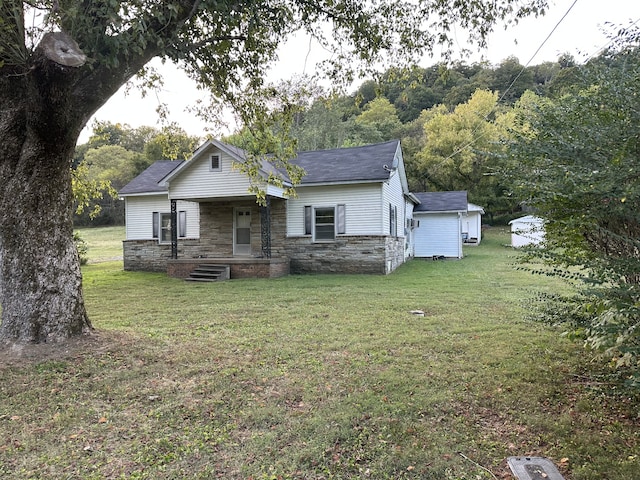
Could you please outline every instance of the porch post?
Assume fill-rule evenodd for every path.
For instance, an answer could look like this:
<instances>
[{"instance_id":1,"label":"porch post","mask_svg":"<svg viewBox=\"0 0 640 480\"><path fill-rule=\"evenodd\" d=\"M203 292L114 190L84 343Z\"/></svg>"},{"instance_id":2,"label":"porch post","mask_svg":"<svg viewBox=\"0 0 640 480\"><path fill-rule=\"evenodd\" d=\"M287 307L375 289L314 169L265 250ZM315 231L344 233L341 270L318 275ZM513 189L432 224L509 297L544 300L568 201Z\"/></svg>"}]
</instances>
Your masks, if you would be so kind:
<instances>
[{"instance_id":1,"label":"porch post","mask_svg":"<svg viewBox=\"0 0 640 480\"><path fill-rule=\"evenodd\" d=\"M178 259L178 239L177 216L177 201L172 199L170 202L171 206L171 259Z\"/></svg>"},{"instance_id":2,"label":"porch post","mask_svg":"<svg viewBox=\"0 0 640 480\"><path fill-rule=\"evenodd\" d=\"M261 230L261 246L262 254L263 258L271 258L271 212L270 197L266 196L265 200L265 204L260 206Z\"/></svg>"}]
</instances>

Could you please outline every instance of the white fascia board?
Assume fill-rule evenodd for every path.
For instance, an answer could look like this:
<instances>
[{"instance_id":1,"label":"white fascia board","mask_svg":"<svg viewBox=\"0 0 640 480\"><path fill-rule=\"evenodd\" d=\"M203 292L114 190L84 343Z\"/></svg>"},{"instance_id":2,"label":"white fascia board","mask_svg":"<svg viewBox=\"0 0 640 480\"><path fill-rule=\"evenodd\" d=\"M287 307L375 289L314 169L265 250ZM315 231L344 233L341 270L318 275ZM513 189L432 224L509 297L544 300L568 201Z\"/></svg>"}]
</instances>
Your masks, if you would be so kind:
<instances>
[{"instance_id":1,"label":"white fascia board","mask_svg":"<svg viewBox=\"0 0 640 480\"><path fill-rule=\"evenodd\" d=\"M400 174L401 182L403 193L410 194L409 191L408 182L404 165L403 157L401 147L401 142L398 142L397 150L394 156L393 167L398 170Z\"/></svg>"},{"instance_id":2,"label":"white fascia board","mask_svg":"<svg viewBox=\"0 0 640 480\"><path fill-rule=\"evenodd\" d=\"M280 198L286 198L286 196L283 188L272 185L267 185L266 192L266 194L272 196Z\"/></svg>"},{"instance_id":3,"label":"white fascia board","mask_svg":"<svg viewBox=\"0 0 640 480\"><path fill-rule=\"evenodd\" d=\"M145 192L141 193L123 194L119 194L119 199L123 199L131 197L153 196L155 196L166 195L168 198L168 193L169 192L166 191L162 192Z\"/></svg>"},{"instance_id":4,"label":"white fascia board","mask_svg":"<svg viewBox=\"0 0 640 480\"><path fill-rule=\"evenodd\" d=\"M414 209L414 215L429 214L435 214L450 213L454 213L458 214L465 213L468 211L466 210L457 210L437 211L415 211Z\"/></svg>"},{"instance_id":5,"label":"white fascia board","mask_svg":"<svg viewBox=\"0 0 640 480\"><path fill-rule=\"evenodd\" d=\"M468 204L467 211L470 212L480 212L481 214L485 214L484 208L475 204L469 203Z\"/></svg>"},{"instance_id":6,"label":"white fascia board","mask_svg":"<svg viewBox=\"0 0 640 480\"><path fill-rule=\"evenodd\" d=\"M377 180L363 180L345 181L329 182L307 183L301 183L294 188L305 187L328 186L351 185L364 184L383 183L388 180L382 179Z\"/></svg>"},{"instance_id":7,"label":"white fascia board","mask_svg":"<svg viewBox=\"0 0 640 480\"><path fill-rule=\"evenodd\" d=\"M194 157L192 156L190 160L184 162L165 176L165 177L158 182L158 185L164 187L168 187L170 180L187 168L191 165L192 160Z\"/></svg>"},{"instance_id":8,"label":"white fascia board","mask_svg":"<svg viewBox=\"0 0 640 480\"><path fill-rule=\"evenodd\" d=\"M420 200L412 193L411 192L407 192L406 194L405 192L405 197L409 199L416 205L421 204Z\"/></svg>"}]
</instances>

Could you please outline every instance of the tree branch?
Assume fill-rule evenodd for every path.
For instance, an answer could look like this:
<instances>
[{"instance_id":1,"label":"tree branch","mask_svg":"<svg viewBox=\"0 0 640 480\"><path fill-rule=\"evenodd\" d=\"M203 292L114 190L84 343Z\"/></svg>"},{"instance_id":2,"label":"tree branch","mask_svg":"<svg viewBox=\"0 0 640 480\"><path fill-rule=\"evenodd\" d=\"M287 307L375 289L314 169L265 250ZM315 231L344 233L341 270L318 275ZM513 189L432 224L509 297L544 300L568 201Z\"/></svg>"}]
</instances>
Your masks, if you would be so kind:
<instances>
[{"instance_id":1,"label":"tree branch","mask_svg":"<svg viewBox=\"0 0 640 480\"><path fill-rule=\"evenodd\" d=\"M158 20L157 12L150 10L143 16L136 19L136 23L123 32L110 38L112 43L105 48L118 48L110 62L101 62L93 63L93 67L78 81L75 87L75 93L78 100L78 106L84 113L87 119L94 113L124 84L128 81L152 59L161 53L167 45L175 42L176 34L197 12L202 0L186 0L178 3L179 9L168 22L162 22ZM145 26L145 32L152 32L152 38L148 38L147 34L139 30L141 25ZM139 41L140 35L147 36L144 43ZM103 22L111 22L110 18L104 18ZM85 0L85 4L92 2ZM89 40L85 35L85 41Z\"/></svg>"}]
</instances>

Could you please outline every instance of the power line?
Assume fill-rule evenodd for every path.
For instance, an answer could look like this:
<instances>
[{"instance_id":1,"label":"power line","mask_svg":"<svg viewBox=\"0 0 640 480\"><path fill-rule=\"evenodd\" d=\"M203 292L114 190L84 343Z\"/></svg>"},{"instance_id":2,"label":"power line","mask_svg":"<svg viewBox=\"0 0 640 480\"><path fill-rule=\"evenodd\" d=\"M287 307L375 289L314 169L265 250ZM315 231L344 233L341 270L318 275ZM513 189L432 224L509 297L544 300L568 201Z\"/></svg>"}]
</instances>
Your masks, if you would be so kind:
<instances>
[{"instance_id":1,"label":"power line","mask_svg":"<svg viewBox=\"0 0 640 480\"><path fill-rule=\"evenodd\" d=\"M556 24L551 31L539 46L531 57L511 83L502 95L499 100L499 101L503 100L506 95L523 73L544 46L560 25L565 19L574 7L577 4L578 0L574 0L572 4Z\"/></svg>"},{"instance_id":2,"label":"power line","mask_svg":"<svg viewBox=\"0 0 640 480\"><path fill-rule=\"evenodd\" d=\"M564 14L556 24L547 36L542 42L528 61L523 67L511 83L499 98L498 102L502 101L510 90L512 89L516 82L524 72L560 25L566 18L573 8L577 4L578 0L574 0L573 2ZM442 165L445 162L473 145L478 139L482 138L482 136L474 139L458 149L442 160L438 166ZM480 127L476 127L472 132L472 135L476 133Z\"/></svg>"}]
</instances>

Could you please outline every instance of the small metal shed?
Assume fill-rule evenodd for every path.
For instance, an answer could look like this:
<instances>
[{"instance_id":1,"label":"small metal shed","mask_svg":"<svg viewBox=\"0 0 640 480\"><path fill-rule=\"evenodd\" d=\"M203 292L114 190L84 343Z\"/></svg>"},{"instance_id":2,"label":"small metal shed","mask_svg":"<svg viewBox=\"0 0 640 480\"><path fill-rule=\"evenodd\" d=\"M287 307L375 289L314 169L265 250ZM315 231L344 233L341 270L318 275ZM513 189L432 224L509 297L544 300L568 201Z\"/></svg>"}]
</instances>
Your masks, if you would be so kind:
<instances>
[{"instance_id":1,"label":"small metal shed","mask_svg":"<svg viewBox=\"0 0 640 480\"><path fill-rule=\"evenodd\" d=\"M532 245L534 246L541 245L544 240L545 231L544 228L544 221L539 217L531 215L526 216L515 219L509 222L511 230L511 246L515 248Z\"/></svg>"}]
</instances>

